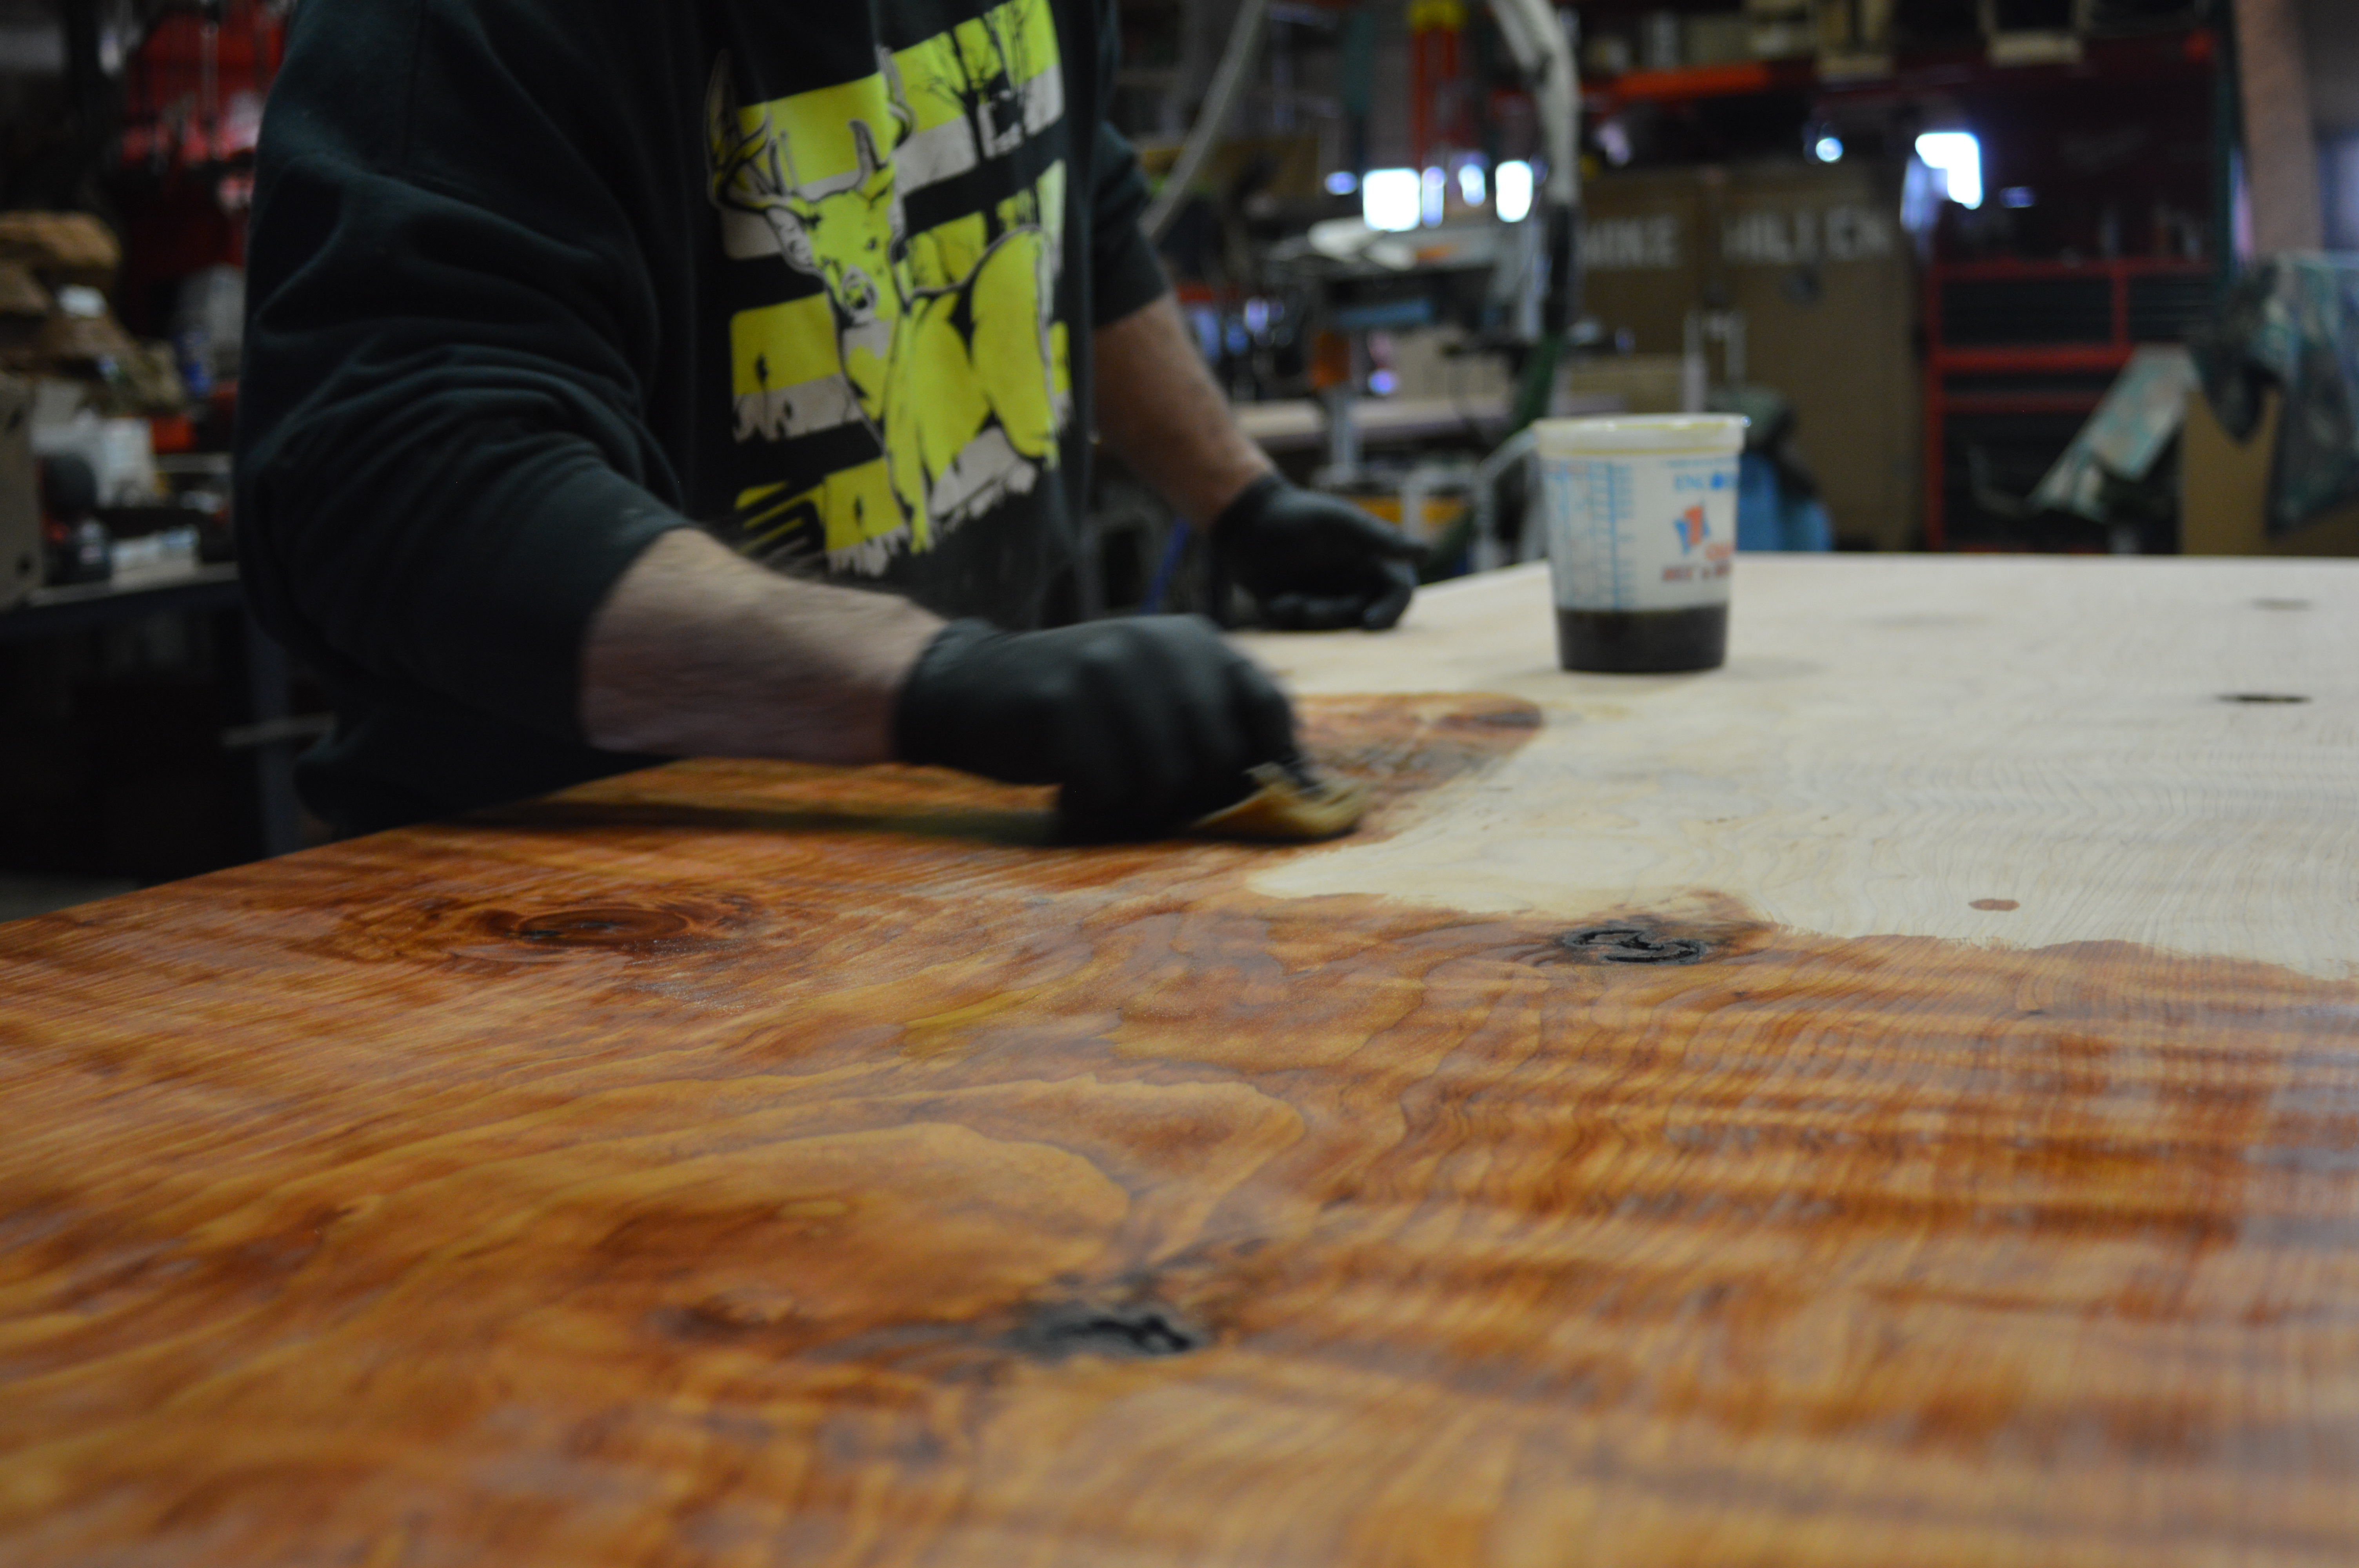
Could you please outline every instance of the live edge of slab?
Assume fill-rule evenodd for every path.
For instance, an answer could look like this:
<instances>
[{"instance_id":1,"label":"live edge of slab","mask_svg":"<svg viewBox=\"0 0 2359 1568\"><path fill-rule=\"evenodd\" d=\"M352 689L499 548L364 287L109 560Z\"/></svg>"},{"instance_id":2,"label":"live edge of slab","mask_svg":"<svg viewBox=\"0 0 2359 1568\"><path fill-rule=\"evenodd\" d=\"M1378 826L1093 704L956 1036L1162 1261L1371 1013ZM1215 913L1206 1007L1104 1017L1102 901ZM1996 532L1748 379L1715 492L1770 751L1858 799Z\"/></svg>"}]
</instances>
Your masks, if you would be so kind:
<instances>
[{"instance_id":1,"label":"live edge of slab","mask_svg":"<svg viewBox=\"0 0 2359 1568\"><path fill-rule=\"evenodd\" d=\"M1055 847L1039 796L926 773L685 762L477 818L341 845L0 930L0 1562L52 1564L2349 1563L2359 1549L2359 568L2324 563L1744 559L1730 666L1709 676L1607 681L1553 670L1544 579L1511 572L1424 595L1398 633L1252 641L1304 697L1312 749L1379 793L1368 828L1333 848Z\"/></svg>"}]
</instances>

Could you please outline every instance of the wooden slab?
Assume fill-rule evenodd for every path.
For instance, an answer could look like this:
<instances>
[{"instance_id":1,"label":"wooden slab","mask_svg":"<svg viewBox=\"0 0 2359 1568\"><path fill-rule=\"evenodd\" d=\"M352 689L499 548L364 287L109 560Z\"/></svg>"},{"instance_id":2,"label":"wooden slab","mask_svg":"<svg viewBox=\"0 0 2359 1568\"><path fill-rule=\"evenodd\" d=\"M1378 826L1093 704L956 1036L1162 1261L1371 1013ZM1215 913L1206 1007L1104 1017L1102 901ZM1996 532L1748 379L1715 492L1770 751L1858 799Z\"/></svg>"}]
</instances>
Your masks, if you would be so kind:
<instances>
[{"instance_id":1,"label":"wooden slab","mask_svg":"<svg viewBox=\"0 0 2359 1568\"><path fill-rule=\"evenodd\" d=\"M2344 1563L2359 1536L2359 981L2288 966L2102 937L2110 895L2083 901L2098 937L2042 946L1780 924L1760 910L1810 884L1690 824L1697 863L1729 871L1656 901L1578 903L1569 836L1570 744L1719 691L1816 722L1805 692L1776 697L1755 618L1724 682L1629 688L1627 720L1597 718L1598 690L1498 669L1538 696L1319 698L1308 708L1317 750L1384 794L1368 838L1340 849L1047 848L1039 796L927 773L682 763L479 821L387 835L0 929L0 1563L80 1564ZM1431 898L1438 844L1482 816L1555 867L1471 853L1481 889ZM1437 594L1413 636L1295 644L1301 665L1449 648ZM1643 804L1637 740L1599 748L1591 787ZM1638 805L1595 830L1598 853L1675 822ZM1291 886L1372 879L1387 854L1415 898ZM1672 887L1649 851L1620 885ZM1756 619L1786 602L1745 563ZM1956 820L1948 794L1901 825Z\"/></svg>"}]
</instances>

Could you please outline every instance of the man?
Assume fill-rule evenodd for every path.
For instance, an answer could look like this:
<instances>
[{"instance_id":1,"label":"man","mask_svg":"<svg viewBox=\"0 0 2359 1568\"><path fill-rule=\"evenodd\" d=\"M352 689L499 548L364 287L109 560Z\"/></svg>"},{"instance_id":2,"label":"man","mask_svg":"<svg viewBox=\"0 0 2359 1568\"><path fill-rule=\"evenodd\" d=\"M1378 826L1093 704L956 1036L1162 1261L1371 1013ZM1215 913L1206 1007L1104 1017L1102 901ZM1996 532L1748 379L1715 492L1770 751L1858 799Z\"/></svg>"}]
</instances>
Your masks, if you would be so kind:
<instances>
[{"instance_id":1,"label":"man","mask_svg":"<svg viewBox=\"0 0 2359 1568\"><path fill-rule=\"evenodd\" d=\"M672 754L723 753L851 763L897 758L1060 786L1067 818L1086 833L1155 834L1243 796L1250 766L1292 755L1291 711L1268 678L1194 618L1147 618L1038 631L1084 503L1090 425L1195 524L1275 624L1390 626L1408 600L1416 547L1349 506L1287 487L1235 427L1184 331L1137 220L1146 194L1129 149L1104 122L1119 40L1105 0L310 0L299 10L260 148L238 466L244 559L259 615L330 679L339 728L303 766L306 796L343 832L364 831L540 792Z\"/></svg>"}]
</instances>

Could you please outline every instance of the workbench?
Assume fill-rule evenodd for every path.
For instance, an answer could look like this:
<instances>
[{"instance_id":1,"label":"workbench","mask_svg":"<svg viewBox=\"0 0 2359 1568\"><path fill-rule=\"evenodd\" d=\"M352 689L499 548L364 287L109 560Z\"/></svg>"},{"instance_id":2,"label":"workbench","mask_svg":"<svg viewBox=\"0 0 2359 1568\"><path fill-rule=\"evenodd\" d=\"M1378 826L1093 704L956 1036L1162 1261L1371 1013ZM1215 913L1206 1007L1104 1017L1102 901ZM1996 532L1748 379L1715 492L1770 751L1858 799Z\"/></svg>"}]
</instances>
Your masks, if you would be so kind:
<instances>
[{"instance_id":1,"label":"workbench","mask_svg":"<svg viewBox=\"0 0 2359 1568\"><path fill-rule=\"evenodd\" d=\"M2350 1564L2359 1541L2359 565L2272 561L1745 557L1727 668L1686 677L1570 676L1554 670L1545 575L1527 568L1428 591L1397 633L1249 640L1299 691L1311 749L1377 789L1363 832L1331 847L1057 846L1042 795L927 772L694 761L0 928L0 1562L301 1564Z\"/></svg>"}]
</instances>

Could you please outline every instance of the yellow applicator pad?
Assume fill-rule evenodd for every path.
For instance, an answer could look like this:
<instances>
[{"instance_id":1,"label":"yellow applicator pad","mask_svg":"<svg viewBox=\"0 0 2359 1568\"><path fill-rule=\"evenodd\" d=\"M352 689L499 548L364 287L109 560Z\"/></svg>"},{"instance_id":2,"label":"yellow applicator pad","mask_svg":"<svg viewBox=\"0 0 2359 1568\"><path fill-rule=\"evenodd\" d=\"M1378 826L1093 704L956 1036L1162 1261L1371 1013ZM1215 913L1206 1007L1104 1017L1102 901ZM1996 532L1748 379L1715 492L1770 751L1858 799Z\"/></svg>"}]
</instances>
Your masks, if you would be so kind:
<instances>
[{"instance_id":1,"label":"yellow applicator pad","mask_svg":"<svg viewBox=\"0 0 2359 1568\"><path fill-rule=\"evenodd\" d=\"M1320 777L1304 762L1291 763L1266 763L1250 770L1257 789L1241 802L1198 820L1190 830L1197 835L1231 839L1283 843L1313 842L1347 834L1358 825L1373 802L1368 785L1354 780Z\"/></svg>"}]
</instances>

